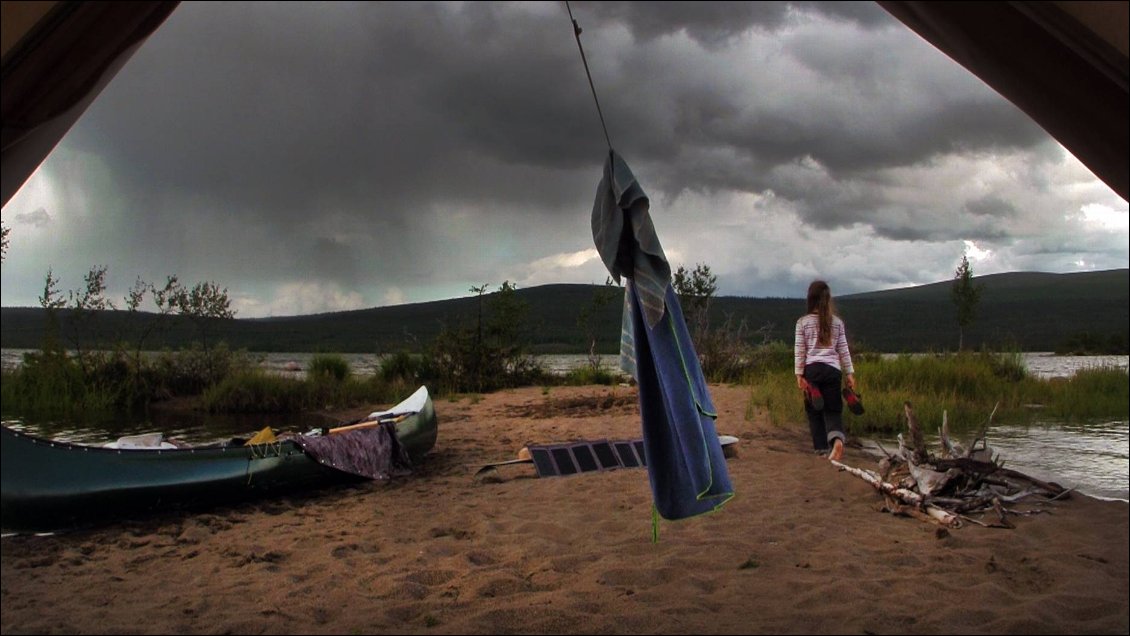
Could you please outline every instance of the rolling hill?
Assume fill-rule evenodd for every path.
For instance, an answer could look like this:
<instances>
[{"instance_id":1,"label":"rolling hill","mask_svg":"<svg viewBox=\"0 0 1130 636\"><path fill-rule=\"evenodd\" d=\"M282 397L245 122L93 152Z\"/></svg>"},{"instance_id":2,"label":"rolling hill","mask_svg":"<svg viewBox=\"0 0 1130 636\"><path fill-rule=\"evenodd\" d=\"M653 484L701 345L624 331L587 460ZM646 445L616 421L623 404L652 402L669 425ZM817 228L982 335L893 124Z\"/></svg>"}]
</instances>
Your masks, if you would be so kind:
<instances>
[{"instance_id":1,"label":"rolling hill","mask_svg":"<svg viewBox=\"0 0 1130 636\"><path fill-rule=\"evenodd\" d=\"M973 281L985 287L975 320L965 332L966 347L1005 347L1031 351L1052 350L1081 335L1125 350L1130 322L1130 269L1064 274L1025 272L978 276ZM480 299L467 298L303 316L215 321L209 325L209 340L224 340L232 347L257 351L388 352L402 350L420 351L444 328L476 325ZM958 344L958 328L950 295L951 280L916 287L841 296L836 301L854 347L883 352L953 350ZM555 284L517 290L517 297L527 305L525 332L535 353L580 353L589 350L578 320L584 309L593 307L594 294L621 291L593 285ZM146 349L177 348L199 337L195 326L185 319L119 311L102 312L86 324L76 324L69 312L59 313L64 342L69 342L80 329L88 346L104 346L115 341L135 342L145 328L156 326L144 344ZM803 299L716 297L711 310L712 325L745 323L751 331L761 330L767 338L791 343L794 321L804 310ZM47 317L41 308L4 308L0 317L0 346L7 348L37 348L42 344ZM618 348L621 305L618 297L600 308L597 314L601 351L612 352ZM492 296L483 296L484 307L489 307Z\"/></svg>"}]
</instances>

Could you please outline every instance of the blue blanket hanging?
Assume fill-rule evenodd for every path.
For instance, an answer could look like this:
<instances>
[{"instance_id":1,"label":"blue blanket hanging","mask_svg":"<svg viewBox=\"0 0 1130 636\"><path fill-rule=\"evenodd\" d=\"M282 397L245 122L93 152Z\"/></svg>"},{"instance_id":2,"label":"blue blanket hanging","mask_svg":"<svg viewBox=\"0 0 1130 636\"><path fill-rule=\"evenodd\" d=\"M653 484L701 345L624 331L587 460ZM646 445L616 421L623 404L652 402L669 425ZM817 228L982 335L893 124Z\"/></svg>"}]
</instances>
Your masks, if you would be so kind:
<instances>
[{"instance_id":1,"label":"blue blanket hanging","mask_svg":"<svg viewBox=\"0 0 1130 636\"><path fill-rule=\"evenodd\" d=\"M621 344L621 365L638 383L645 454L655 510L666 519L677 520L717 509L734 495L715 425L716 413L676 295L670 284L670 269L650 219L648 199L621 157L611 149L597 191L592 218L593 239L604 263L616 280L627 276Z\"/></svg>"}]
</instances>

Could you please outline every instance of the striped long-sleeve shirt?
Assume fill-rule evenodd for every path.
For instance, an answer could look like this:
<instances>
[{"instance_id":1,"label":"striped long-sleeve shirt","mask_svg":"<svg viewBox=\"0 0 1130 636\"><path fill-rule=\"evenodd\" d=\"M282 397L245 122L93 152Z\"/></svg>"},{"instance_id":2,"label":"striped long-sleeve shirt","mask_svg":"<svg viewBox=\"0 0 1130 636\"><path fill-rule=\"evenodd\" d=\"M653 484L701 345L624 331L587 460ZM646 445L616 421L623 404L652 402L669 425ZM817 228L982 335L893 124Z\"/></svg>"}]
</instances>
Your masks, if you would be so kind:
<instances>
[{"instance_id":1,"label":"striped long-sleeve shirt","mask_svg":"<svg viewBox=\"0 0 1130 636\"><path fill-rule=\"evenodd\" d=\"M796 375L803 375L805 365L819 362L827 364L841 370L845 374L853 374L854 370L846 337L845 325L839 317L833 316L831 346L822 346L818 345L819 335L819 317L815 314L806 314L797 321L795 330L794 367Z\"/></svg>"}]
</instances>

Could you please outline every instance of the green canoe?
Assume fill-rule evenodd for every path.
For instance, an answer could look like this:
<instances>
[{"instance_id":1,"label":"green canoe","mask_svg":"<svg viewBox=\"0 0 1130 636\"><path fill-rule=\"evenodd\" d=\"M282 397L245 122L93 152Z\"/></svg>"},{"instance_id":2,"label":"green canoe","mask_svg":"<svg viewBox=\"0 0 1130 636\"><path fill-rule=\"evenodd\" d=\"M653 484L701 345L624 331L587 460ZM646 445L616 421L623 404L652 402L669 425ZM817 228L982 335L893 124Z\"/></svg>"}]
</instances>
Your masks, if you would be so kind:
<instances>
[{"instance_id":1,"label":"green canoe","mask_svg":"<svg viewBox=\"0 0 1130 636\"><path fill-rule=\"evenodd\" d=\"M350 426L328 430L325 435L297 436L255 445L218 444L183 448L164 443L145 448L114 443L99 447L42 439L3 426L0 448L0 525L6 530L54 530L106 520L119 519L140 511L219 504L273 493L287 493L309 488L372 478L376 476L310 450L345 445L349 453L367 453L372 447L399 456L397 443L414 463L435 446L438 422L426 387L421 387L411 397L388 411L376 412ZM395 437L385 434L381 443L377 429L388 431L394 426ZM384 467L399 462L386 457ZM362 457L364 464L373 458Z\"/></svg>"}]
</instances>

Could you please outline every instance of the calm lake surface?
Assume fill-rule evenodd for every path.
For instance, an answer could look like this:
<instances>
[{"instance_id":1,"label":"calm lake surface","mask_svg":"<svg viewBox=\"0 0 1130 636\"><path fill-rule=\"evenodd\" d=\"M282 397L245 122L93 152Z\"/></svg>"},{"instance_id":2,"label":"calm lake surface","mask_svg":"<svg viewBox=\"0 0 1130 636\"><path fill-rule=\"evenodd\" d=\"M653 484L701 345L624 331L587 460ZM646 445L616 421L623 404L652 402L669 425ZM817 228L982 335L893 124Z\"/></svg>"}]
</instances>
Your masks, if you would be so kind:
<instances>
[{"instance_id":1,"label":"calm lake surface","mask_svg":"<svg viewBox=\"0 0 1130 636\"><path fill-rule=\"evenodd\" d=\"M1124 500L1130 499L1130 421L1123 419L1081 425L1055 421L1037 422L1028 426L992 426L988 442L1005 460L1007 466L1047 481L1053 481L1095 497ZM122 424L111 431L106 428L77 427L63 423L26 425L17 421L3 423L42 436L82 443L99 444L119 436L161 430L169 436L194 442L208 442L246 435L267 425L284 430L302 431L335 423L329 416L310 415L272 416L222 416L188 413L162 416L157 420ZM1080 369L1099 367L1129 368L1130 356L1058 356L1051 353L1036 352L1022 354L1030 373L1042 378L1069 377ZM302 353L257 354L261 367L284 376L304 377L306 368L314 354ZM548 371L562 374L589 362L585 355L550 355L537 357ZM381 356L369 354L342 354L356 375L371 375L379 369ZM25 350L6 349L1 351L4 369L18 367ZM618 356L601 356L601 365L612 372L618 370ZM936 440L928 440L932 448L937 446Z\"/></svg>"}]
</instances>

